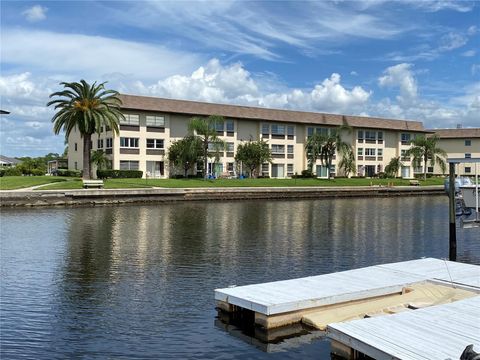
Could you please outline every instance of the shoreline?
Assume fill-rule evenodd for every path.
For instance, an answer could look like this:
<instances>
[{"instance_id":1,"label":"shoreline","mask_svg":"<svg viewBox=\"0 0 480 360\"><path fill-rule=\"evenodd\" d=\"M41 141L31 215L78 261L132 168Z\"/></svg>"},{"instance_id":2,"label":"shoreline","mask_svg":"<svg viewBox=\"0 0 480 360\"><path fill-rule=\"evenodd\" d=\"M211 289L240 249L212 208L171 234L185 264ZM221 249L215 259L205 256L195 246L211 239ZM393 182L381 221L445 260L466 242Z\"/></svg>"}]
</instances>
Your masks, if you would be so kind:
<instances>
[{"instance_id":1,"label":"shoreline","mask_svg":"<svg viewBox=\"0 0 480 360\"><path fill-rule=\"evenodd\" d=\"M275 199L312 199L335 198L364 197L420 196L441 195L445 194L443 186L437 185L420 187L408 186L385 187L381 186L329 187L260 187L216 188L159 188L137 189L98 189L29 191L13 190L0 191L0 204L1 208L12 207L30 207L103 205L120 204L151 203L158 203L182 201L199 201L212 200L219 201L242 200Z\"/></svg>"}]
</instances>

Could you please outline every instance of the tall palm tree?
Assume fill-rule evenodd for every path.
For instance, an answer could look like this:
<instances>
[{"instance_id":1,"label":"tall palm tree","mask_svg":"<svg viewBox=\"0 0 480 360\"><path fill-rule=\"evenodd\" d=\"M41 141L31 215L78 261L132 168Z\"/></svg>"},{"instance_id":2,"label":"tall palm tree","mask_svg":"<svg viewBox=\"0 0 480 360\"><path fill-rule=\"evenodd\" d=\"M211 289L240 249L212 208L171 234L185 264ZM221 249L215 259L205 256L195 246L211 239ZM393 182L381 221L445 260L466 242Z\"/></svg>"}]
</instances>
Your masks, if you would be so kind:
<instances>
[{"instance_id":1,"label":"tall palm tree","mask_svg":"<svg viewBox=\"0 0 480 360\"><path fill-rule=\"evenodd\" d=\"M399 171L403 165L400 156L391 159L389 163L386 166L384 170L387 177L393 177L393 178L397 176Z\"/></svg>"},{"instance_id":2,"label":"tall palm tree","mask_svg":"<svg viewBox=\"0 0 480 360\"><path fill-rule=\"evenodd\" d=\"M309 170L313 171L313 166L317 159L320 159L321 163L326 166L328 180L330 177L330 171L332 164L333 158L337 152L344 157L352 147L341 139L341 135L342 131L351 131L351 128L347 125L342 125L337 128L331 130L326 134L321 134L315 133L307 139L306 147L309 164Z\"/></svg>"},{"instance_id":3,"label":"tall palm tree","mask_svg":"<svg viewBox=\"0 0 480 360\"><path fill-rule=\"evenodd\" d=\"M92 134L99 133L102 126L107 126L111 128L115 134L119 135L119 120L125 118L120 110L121 101L118 96L119 92L112 90L106 90L104 84L106 82L98 84L95 82L91 85L84 80L70 83L65 82L59 83L64 86L64 90L52 93L49 98L58 97L47 103L47 107L53 105L56 112L52 119L55 134L59 134L61 130L65 131L65 136L68 137L73 129L77 128L83 139L83 179L90 179L91 175L91 163L90 159L92 146L91 139Z\"/></svg>"},{"instance_id":4,"label":"tall palm tree","mask_svg":"<svg viewBox=\"0 0 480 360\"><path fill-rule=\"evenodd\" d=\"M446 162L447 152L437 146L438 138L436 135L430 137L420 136L411 141L411 148L406 152L406 156L412 156L412 163L415 167L419 167L423 163L424 176L424 180L426 180L427 170L427 165L428 161L433 168L437 162L444 174L446 170Z\"/></svg>"},{"instance_id":5,"label":"tall palm tree","mask_svg":"<svg viewBox=\"0 0 480 360\"><path fill-rule=\"evenodd\" d=\"M191 119L188 125L188 129L192 134L197 136L201 139L202 143L203 151L203 160L204 164L203 169L203 176L206 180L207 176L207 172L209 152L209 144L214 144L214 149L218 149L224 143L217 135L216 125L224 122L224 117L216 115L212 115L207 118L203 118L195 117Z\"/></svg>"}]
</instances>

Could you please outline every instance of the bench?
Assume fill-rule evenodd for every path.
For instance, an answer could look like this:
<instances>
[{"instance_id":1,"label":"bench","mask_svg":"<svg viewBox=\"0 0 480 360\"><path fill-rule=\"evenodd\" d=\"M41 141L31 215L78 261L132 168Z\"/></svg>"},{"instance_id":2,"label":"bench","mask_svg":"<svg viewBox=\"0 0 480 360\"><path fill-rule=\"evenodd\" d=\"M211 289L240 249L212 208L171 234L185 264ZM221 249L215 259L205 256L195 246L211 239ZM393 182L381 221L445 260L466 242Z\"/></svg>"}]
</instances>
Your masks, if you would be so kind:
<instances>
[{"instance_id":1,"label":"bench","mask_svg":"<svg viewBox=\"0 0 480 360\"><path fill-rule=\"evenodd\" d=\"M420 184L418 180L410 180L409 182L410 186L419 186Z\"/></svg>"},{"instance_id":2,"label":"bench","mask_svg":"<svg viewBox=\"0 0 480 360\"><path fill-rule=\"evenodd\" d=\"M104 186L104 184L103 180L83 180L83 187L84 189L93 188L103 188Z\"/></svg>"}]
</instances>

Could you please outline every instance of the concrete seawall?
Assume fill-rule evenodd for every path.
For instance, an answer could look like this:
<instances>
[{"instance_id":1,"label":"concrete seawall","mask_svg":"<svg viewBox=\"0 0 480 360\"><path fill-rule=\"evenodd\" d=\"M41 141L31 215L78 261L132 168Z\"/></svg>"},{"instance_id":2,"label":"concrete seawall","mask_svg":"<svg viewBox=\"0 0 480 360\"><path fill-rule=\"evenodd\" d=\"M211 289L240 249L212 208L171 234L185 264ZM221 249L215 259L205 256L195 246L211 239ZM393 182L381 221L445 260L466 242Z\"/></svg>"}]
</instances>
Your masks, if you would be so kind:
<instances>
[{"instance_id":1,"label":"concrete seawall","mask_svg":"<svg viewBox=\"0 0 480 360\"><path fill-rule=\"evenodd\" d=\"M362 197L418 196L433 195L440 195L444 194L443 186L434 186L414 187L404 186L392 187L367 186L363 187L280 187L270 188L252 187L230 188L161 188L139 189L66 190L22 191L0 191L0 207L63 206L80 205L99 205L137 203L152 203L182 201L227 200L270 199L310 199L333 198Z\"/></svg>"}]
</instances>

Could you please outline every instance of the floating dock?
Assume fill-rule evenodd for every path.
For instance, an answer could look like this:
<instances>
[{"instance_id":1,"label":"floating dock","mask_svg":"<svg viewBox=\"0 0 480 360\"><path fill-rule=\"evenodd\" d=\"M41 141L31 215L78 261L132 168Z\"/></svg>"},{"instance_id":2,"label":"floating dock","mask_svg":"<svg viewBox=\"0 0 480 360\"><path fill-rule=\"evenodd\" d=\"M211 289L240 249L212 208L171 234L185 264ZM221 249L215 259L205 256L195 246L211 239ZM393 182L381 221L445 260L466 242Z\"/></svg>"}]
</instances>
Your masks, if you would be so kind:
<instances>
[{"instance_id":1,"label":"floating dock","mask_svg":"<svg viewBox=\"0 0 480 360\"><path fill-rule=\"evenodd\" d=\"M334 340L336 353L352 360L359 352L378 359L435 359L458 358L467 345L473 344L476 351L480 350L480 266L429 258L375 266L329 274L289 280L214 290L218 309L232 313L248 313L255 325L267 329L272 329L301 322L326 330L329 337ZM427 301L417 294L433 295Z\"/></svg>"}]
</instances>

